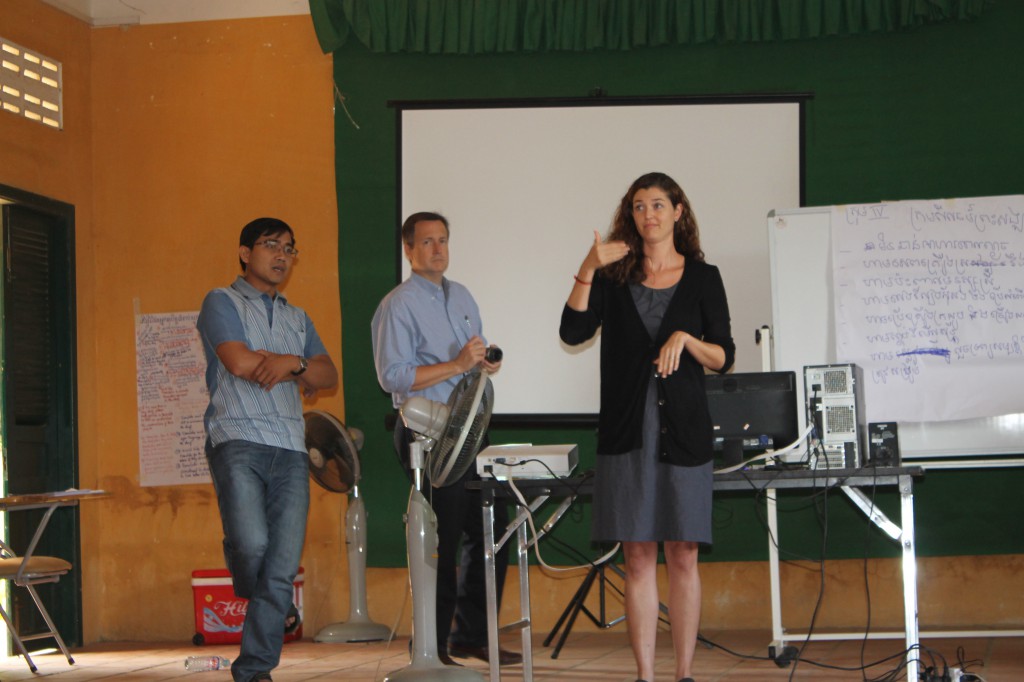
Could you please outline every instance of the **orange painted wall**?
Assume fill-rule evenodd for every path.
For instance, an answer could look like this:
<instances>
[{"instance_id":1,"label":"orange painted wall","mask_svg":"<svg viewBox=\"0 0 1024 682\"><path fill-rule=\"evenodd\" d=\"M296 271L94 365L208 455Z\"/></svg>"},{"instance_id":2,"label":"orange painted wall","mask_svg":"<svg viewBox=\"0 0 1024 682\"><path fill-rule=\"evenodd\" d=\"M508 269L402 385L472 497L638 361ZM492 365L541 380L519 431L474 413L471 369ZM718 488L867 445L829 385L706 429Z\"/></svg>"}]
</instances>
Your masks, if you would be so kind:
<instances>
[{"instance_id":1,"label":"orange painted wall","mask_svg":"<svg viewBox=\"0 0 1024 682\"><path fill-rule=\"evenodd\" d=\"M95 29L36 0L0 3L0 35L64 63L65 130L59 132L0 111L0 183L71 203L76 207L80 485L113 491L113 499L82 506L84 634L86 641L182 639L194 632L190 579L192 569L223 567L219 518L211 485L140 487L134 353L134 314L197 310L207 290L230 283L237 273L237 233L248 220L263 215L282 217L294 227L301 254L286 291L292 301L308 310L337 365L342 367L337 265L337 213L335 200L331 60L318 49L309 16ZM345 616L348 600L342 524L344 497L314 487L307 546L303 561L307 574L307 631ZM308 405L343 417L343 400L338 390Z\"/></svg>"},{"instance_id":2,"label":"orange painted wall","mask_svg":"<svg viewBox=\"0 0 1024 682\"><path fill-rule=\"evenodd\" d=\"M97 543L99 565L95 567L102 616L96 626L104 639L170 640L193 630L190 578L193 568L223 567L219 517L211 485L139 488L138 481L135 381L133 316L136 306L141 313L196 310L208 289L230 283L238 273L237 244L239 230L248 220L265 215L280 217L293 225L301 254L285 291L293 302L307 309L339 367L341 342L337 269L337 212L335 207L331 62L316 46L309 16L100 29L91 32L94 201L97 298L91 310L101 330L95 349L97 422L102 425L95 446L102 462L96 484L117 494L100 512L103 531ZM314 488L313 514L303 564L310 579L306 596L309 628L331 614L321 610L338 570L341 497ZM339 391L309 405L342 415Z\"/></svg>"},{"instance_id":3,"label":"orange painted wall","mask_svg":"<svg viewBox=\"0 0 1024 682\"><path fill-rule=\"evenodd\" d=\"M96 447L98 428L95 396L88 388L97 384L95 354L97 322L90 303L97 298L93 203L91 100L91 34L88 26L68 15L36 0L0 3L0 36L56 59L63 64L64 87L62 95L65 114L64 130L59 131L7 112L0 111L0 183L70 204L75 207L76 289L78 304L78 430L80 449L80 487L96 487L100 465ZM81 515L83 546L83 576L95 576L96 554L88 548L95 546L99 534L98 503L93 503L92 508ZM85 626L86 636L95 631L88 622L96 612L96 602L86 589L82 604L89 616Z\"/></svg>"}]
</instances>

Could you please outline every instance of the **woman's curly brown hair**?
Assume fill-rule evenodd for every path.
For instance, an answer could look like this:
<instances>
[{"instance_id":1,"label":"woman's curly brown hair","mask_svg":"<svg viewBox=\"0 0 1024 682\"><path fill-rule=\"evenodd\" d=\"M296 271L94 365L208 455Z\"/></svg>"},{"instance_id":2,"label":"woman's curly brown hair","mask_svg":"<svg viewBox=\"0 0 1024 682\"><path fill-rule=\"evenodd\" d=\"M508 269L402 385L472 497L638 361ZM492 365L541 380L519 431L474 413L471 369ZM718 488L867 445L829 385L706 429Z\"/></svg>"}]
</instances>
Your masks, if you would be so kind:
<instances>
[{"instance_id":1,"label":"woman's curly brown hair","mask_svg":"<svg viewBox=\"0 0 1024 682\"><path fill-rule=\"evenodd\" d=\"M658 172L650 172L636 179L622 198L616 211L608 241L623 240L629 247L629 253L622 259L603 268L605 275L618 284L640 283L645 278L644 265L643 241L633 219L633 198L639 190L656 187L665 192L674 207L682 205L683 210L679 220L674 224L673 239L676 251L689 260L704 262L705 257L700 245L699 229L688 199L680 186L668 175Z\"/></svg>"}]
</instances>

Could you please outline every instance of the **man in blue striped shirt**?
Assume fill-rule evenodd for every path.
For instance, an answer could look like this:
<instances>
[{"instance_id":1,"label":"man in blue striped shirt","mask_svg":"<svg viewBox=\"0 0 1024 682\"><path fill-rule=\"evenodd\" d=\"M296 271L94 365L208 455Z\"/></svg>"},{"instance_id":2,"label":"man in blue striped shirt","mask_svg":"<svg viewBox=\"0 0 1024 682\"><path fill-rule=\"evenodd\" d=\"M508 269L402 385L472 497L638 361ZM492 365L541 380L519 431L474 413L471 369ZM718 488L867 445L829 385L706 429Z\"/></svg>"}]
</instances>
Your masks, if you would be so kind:
<instances>
[{"instance_id":1,"label":"man in blue striped shirt","mask_svg":"<svg viewBox=\"0 0 1024 682\"><path fill-rule=\"evenodd\" d=\"M383 389L391 394L396 410L411 396L421 396L445 404L463 376L478 366L495 373L502 363L488 361L479 309L468 288L443 276L449 264L449 226L446 218L436 213L423 212L410 215L401 228L404 251L413 273L386 296L380 304L370 325L378 380ZM487 621L482 508L479 492L466 490L464 482L476 477L475 467L470 466L461 480L431 491L430 502L437 518L438 544L437 575L437 646L440 660L448 665L454 664L449 656L488 659ZM402 466L409 472L409 443L412 436L399 418L395 428L395 446ZM507 544L495 556L498 603L499 608L507 563ZM507 523L507 508L500 504L495 507L495 526L502 529ZM519 653L500 650L500 665L521 663ZM461 570L455 570L461 541Z\"/></svg>"},{"instance_id":2,"label":"man in blue striped shirt","mask_svg":"<svg viewBox=\"0 0 1024 682\"><path fill-rule=\"evenodd\" d=\"M208 365L205 373L211 401L204 417L207 436L206 453L222 517L224 553L237 596L249 599L239 655L231 666L234 682L271 680L270 671L278 665L285 632L297 630L300 617L292 602L293 582L299 568L309 503L308 467L300 391L308 396L337 385L337 371L307 314L287 301L277 288L287 280L297 254L293 231L284 221L261 217L242 228L238 253L243 272L230 286L212 290L204 300L197 323Z\"/></svg>"}]
</instances>

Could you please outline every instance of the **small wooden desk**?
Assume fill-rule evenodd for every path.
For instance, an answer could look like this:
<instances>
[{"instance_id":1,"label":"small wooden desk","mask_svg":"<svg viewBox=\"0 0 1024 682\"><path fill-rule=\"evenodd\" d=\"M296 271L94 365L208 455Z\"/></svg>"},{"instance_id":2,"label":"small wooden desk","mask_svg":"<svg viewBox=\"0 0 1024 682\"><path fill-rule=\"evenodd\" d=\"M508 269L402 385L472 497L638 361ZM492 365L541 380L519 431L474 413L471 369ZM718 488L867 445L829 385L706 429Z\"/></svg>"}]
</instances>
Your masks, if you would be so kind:
<instances>
[{"instance_id":1,"label":"small wooden desk","mask_svg":"<svg viewBox=\"0 0 1024 682\"><path fill-rule=\"evenodd\" d=\"M49 628L46 632L21 637L14 623L4 611L0 609L13 641L33 673L38 671L24 645L25 641L42 638L53 637L70 664L75 663L34 587L39 583L54 582L72 567L70 562L54 557L35 557L35 550L55 510L61 507L77 506L81 500L109 497L107 492L100 490L86 490L71 489L63 491L12 495L0 499L0 512L7 512L46 509L24 554L4 558L4 562L12 562L4 567L4 579L27 589ZM0 542L5 557L16 554L4 542ZM13 573L7 572L17 568Z\"/></svg>"},{"instance_id":2,"label":"small wooden desk","mask_svg":"<svg viewBox=\"0 0 1024 682\"><path fill-rule=\"evenodd\" d=\"M74 489L55 492L18 494L0 498L0 511L24 510L28 509L49 507L72 506L77 505L80 500L110 497L110 493L102 490Z\"/></svg>"},{"instance_id":3,"label":"small wooden desk","mask_svg":"<svg viewBox=\"0 0 1024 682\"><path fill-rule=\"evenodd\" d=\"M81 500L109 497L111 493L101 490L89 490L69 489L64 491L11 495L0 499L0 512L20 511L43 508L47 509L39 523L28 547L22 557L31 557L52 515L58 507L77 506Z\"/></svg>"}]
</instances>

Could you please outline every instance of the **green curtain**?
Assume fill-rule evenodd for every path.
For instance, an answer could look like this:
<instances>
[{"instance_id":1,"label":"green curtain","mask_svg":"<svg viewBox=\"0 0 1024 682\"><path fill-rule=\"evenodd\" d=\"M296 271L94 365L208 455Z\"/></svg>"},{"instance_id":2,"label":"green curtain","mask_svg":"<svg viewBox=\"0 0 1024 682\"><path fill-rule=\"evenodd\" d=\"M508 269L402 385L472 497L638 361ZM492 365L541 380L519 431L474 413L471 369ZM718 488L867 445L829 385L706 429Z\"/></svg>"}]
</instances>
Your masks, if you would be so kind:
<instances>
[{"instance_id":1,"label":"green curtain","mask_svg":"<svg viewBox=\"0 0 1024 682\"><path fill-rule=\"evenodd\" d=\"M977 18L992 0L309 0L317 37L324 52L334 52L352 35L374 53L472 54L551 51L624 50L650 46L790 40L883 31L903 31L933 23Z\"/></svg>"}]
</instances>

